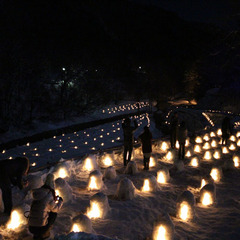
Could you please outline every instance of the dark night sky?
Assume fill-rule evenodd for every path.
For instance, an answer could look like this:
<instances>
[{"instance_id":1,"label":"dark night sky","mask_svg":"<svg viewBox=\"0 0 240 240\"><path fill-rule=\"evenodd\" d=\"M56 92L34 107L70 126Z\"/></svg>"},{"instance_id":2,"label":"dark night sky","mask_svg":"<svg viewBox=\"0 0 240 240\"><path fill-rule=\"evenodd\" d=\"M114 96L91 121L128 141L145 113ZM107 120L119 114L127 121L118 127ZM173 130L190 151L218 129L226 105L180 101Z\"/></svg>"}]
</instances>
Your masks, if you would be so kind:
<instances>
[{"instance_id":1,"label":"dark night sky","mask_svg":"<svg viewBox=\"0 0 240 240\"><path fill-rule=\"evenodd\" d=\"M213 23L225 28L237 28L236 19L240 17L240 0L131 0L136 2L143 3L152 4L173 12L177 13L180 17L190 21L206 22Z\"/></svg>"}]
</instances>

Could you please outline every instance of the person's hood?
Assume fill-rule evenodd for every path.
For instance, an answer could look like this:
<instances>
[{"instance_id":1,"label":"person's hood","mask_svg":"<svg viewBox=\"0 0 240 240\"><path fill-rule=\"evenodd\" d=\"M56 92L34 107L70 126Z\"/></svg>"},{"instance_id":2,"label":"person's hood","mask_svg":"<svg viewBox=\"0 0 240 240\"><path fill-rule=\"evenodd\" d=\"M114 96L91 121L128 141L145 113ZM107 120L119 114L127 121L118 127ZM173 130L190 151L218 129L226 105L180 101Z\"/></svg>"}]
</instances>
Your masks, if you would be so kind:
<instances>
[{"instance_id":1,"label":"person's hood","mask_svg":"<svg viewBox=\"0 0 240 240\"><path fill-rule=\"evenodd\" d=\"M32 190L32 195L34 200L40 200L44 198L50 193L49 189L41 188L37 189Z\"/></svg>"}]
</instances>

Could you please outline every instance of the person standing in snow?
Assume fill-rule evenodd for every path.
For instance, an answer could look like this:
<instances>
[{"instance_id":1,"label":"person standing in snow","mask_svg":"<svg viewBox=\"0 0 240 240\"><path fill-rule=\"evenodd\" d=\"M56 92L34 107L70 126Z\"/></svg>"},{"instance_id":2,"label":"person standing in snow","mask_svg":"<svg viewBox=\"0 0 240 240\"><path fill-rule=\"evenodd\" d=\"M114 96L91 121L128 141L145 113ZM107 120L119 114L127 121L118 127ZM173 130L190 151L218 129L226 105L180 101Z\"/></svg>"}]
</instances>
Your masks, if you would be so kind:
<instances>
[{"instance_id":1,"label":"person standing in snow","mask_svg":"<svg viewBox=\"0 0 240 240\"><path fill-rule=\"evenodd\" d=\"M144 157L143 161L144 169L145 170L149 170L149 163L152 151L152 133L150 131L148 126L145 126L144 129L144 131L139 137L142 143L142 150Z\"/></svg>"},{"instance_id":2,"label":"person standing in snow","mask_svg":"<svg viewBox=\"0 0 240 240\"><path fill-rule=\"evenodd\" d=\"M2 191L2 197L4 205L4 213L9 216L11 215L12 207L12 196L11 185L17 186L20 190L27 186L27 181L24 181L23 177L28 175L29 167L29 159L26 157L16 157L16 158L12 160L8 159L0 161L0 187Z\"/></svg>"},{"instance_id":3,"label":"person standing in snow","mask_svg":"<svg viewBox=\"0 0 240 240\"><path fill-rule=\"evenodd\" d=\"M179 124L178 113L176 112L174 112L174 114L172 118L171 117L170 128L170 136L171 148L174 149L175 149L177 136L178 124Z\"/></svg>"},{"instance_id":4,"label":"person standing in snow","mask_svg":"<svg viewBox=\"0 0 240 240\"><path fill-rule=\"evenodd\" d=\"M188 132L186 126L185 122L183 121L182 121L179 127L178 132L179 149L179 159L184 159L185 155L185 145Z\"/></svg>"},{"instance_id":5,"label":"person standing in snow","mask_svg":"<svg viewBox=\"0 0 240 240\"><path fill-rule=\"evenodd\" d=\"M50 235L50 231L57 217L57 213L61 208L63 204L63 199L55 194L54 174L48 174L45 183L41 188L33 190L33 200L31 206L29 217L29 231L34 235L34 239L47 239Z\"/></svg>"},{"instance_id":6,"label":"person standing in snow","mask_svg":"<svg viewBox=\"0 0 240 240\"><path fill-rule=\"evenodd\" d=\"M227 145L227 143L231 133L232 133L232 129L230 121L230 118L226 116L223 120L222 123L222 129L221 127L222 133L222 145Z\"/></svg>"},{"instance_id":7,"label":"person standing in snow","mask_svg":"<svg viewBox=\"0 0 240 240\"><path fill-rule=\"evenodd\" d=\"M131 160L131 156L133 148L134 140L133 134L137 128L138 126L136 119L134 121L134 126L135 127L131 126L131 122L130 118L126 118L122 124L123 131L124 135L124 156L123 154L124 161L124 165L125 167L130 160Z\"/></svg>"}]
</instances>

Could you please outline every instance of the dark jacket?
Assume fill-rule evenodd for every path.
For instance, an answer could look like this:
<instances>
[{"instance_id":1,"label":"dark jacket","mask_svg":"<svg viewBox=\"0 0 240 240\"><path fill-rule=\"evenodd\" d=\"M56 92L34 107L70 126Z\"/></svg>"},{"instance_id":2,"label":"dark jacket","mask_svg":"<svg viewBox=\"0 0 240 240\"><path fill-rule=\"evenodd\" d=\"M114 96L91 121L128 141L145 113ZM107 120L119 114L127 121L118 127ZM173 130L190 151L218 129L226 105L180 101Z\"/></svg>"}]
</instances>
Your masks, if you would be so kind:
<instances>
[{"instance_id":1,"label":"dark jacket","mask_svg":"<svg viewBox=\"0 0 240 240\"><path fill-rule=\"evenodd\" d=\"M143 153L151 153L152 151L152 135L150 131L148 130L150 129L146 130L138 137L141 139L142 145L142 149Z\"/></svg>"},{"instance_id":2,"label":"dark jacket","mask_svg":"<svg viewBox=\"0 0 240 240\"><path fill-rule=\"evenodd\" d=\"M134 127L129 124L124 123L126 122L122 123L122 125L124 136L124 145L133 145L134 141L134 139L133 135L138 126L137 122L136 121L135 119L134 123Z\"/></svg>"},{"instance_id":3,"label":"dark jacket","mask_svg":"<svg viewBox=\"0 0 240 240\"><path fill-rule=\"evenodd\" d=\"M185 144L185 143L187 136L188 132L186 127L184 126L181 127L181 125L178 130L178 138L179 144Z\"/></svg>"},{"instance_id":4,"label":"dark jacket","mask_svg":"<svg viewBox=\"0 0 240 240\"><path fill-rule=\"evenodd\" d=\"M24 158L18 157L10 161L9 159L0 161L0 188L10 188L11 184L12 184L19 187L19 189L22 189L23 187L23 182L22 178L25 173L27 173L27 172L29 168L29 160L26 158Z\"/></svg>"}]
</instances>

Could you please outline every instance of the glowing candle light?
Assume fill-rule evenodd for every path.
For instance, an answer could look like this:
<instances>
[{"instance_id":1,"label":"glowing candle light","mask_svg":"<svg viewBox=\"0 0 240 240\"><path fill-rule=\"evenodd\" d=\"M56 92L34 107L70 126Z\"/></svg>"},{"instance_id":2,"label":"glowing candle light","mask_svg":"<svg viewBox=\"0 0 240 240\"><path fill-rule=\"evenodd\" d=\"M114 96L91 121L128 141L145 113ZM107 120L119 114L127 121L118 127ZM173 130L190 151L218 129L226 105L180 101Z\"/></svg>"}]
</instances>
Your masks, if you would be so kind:
<instances>
[{"instance_id":1,"label":"glowing candle light","mask_svg":"<svg viewBox=\"0 0 240 240\"><path fill-rule=\"evenodd\" d=\"M191 153L189 149L186 154L186 157L191 157Z\"/></svg>"},{"instance_id":2,"label":"glowing candle light","mask_svg":"<svg viewBox=\"0 0 240 240\"><path fill-rule=\"evenodd\" d=\"M202 179L201 182L201 187L199 188L203 188L206 184L206 183L205 179Z\"/></svg>"},{"instance_id":3,"label":"glowing candle light","mask_svg":"<svg viewBox=\"0 0 240 240\"><path fill-rule=\"evenodd\" d=\"M230 138L231 141L235 142L236 141L236 137L233 135L231 135Z\"/></svg>"},{"instance_id":4,"label":"glowing candle light","mask_svg":"<svg viewBox=\"0 0 240 240\"><path fill-rule=\"evenodd\" d=\"M160 183L165 184L166 182L166 177L163 171L159 171L157 175L157 182Z\"/></svg>"},{"instance_id":5,"label":"glowing candle light","mask_svg":"<svg viewBox=\"0 0 240 240\"><path fill-rule=\"evenodd\" d=\"M216 137L216 134L213 132L211 132L210 135L210 137Z\"/></svg>"},{"instance_id":6,"label":"glowing candle light","mask_svg":"<svg viewBox=\"0 0 240 240\"><path fill-rule=\"evenodd\" d=\"M150 167L154 167L155 166L155 162L153 157L150 157L149 166Z\"/></svg>"},{"instance_id":7,"label":"glowing candle light","mask_svg":"<svg viewBox=\"0 0 240 240\"><path fill-rule=\"evenodd\" d=\"M217 135L220 136L222 135L222 130L220 129L217 130Z\"/></svg>"},{"instance_id":8,"label":"glowing candle light","mask_svg":"<svg viewBox=\"0 0 240 240\"><path fill-rule=\"evenodd\" d=\"M78 149L78 146L74 146L74 149Z\"/></svg>"},{"instance_id":9,"label":"glowing candle light","mask_svg":"<svg viewBox=\"0 0 240 240\"><path fill-rule=\"evenodd\" d=\"M89 142L85 141L84 144L87 145L88 143Z\"/></svg>"},{"instance_id":10,"label":"glowing candle light","mask_svg":"<svg viewBox=\"0 0 240 240\"><path fill-rule=\"evenodd\" d=\"M196 136L195 142L198 143L202 143L203 142L201 137L199 135L197 138Z\"/></svg>"},{"instance_id":11,"label":"glowing candle light","mask_svg":"<svg viewBox=\"0 0 240 240\"><path fill-rule=\"evenodd\" d=\"M11 157L10 155L9 159L13 159L12 155Z\"/></svg>"},{"instance_id":12,"label":"glowing candle light","mask_svg":"<svg viewBox=\"0 0 240 240\"><path fill-rule=\"evenodd\" d=\"M34 167L35 165L36 167L36 162L34 162L30 165Z\"/></svg>"},{"instance_id":13,"label":"glowing candle light","mask_svg":"<svg viewBox=\"0 0 240 240\"><path fill-rule=\"evenodd\" d=\"M167 240L166 233L166 228L165 227L161 225L158 229L156 238L153 240Z\"/></svg>"},{"instance_id":14,"label":"glowing candle light","mask_svg":"<svg viewBox=\"0 0 240 240\"><path fill-rule=\"evenodd\" d=\"M29 141L26 145L26 146L30 146L30 145Z\"/></svg>"},{"instance_id":15,"label":"glowing candle light","mask_svg":"<svg viewBox=\"0 0 240 240\"><path fill-rule=\"evenodd\" d=\"M59 175L57 176L61 178L65 178L69 175L68 174L65 168L60 168L57 175Z\"/></svg>"},{"instance_id":16,"label":"glowing candle light","mask_svg":"<svg viewBox=\"0 0 240 240\"><path fill-rule=\"evenodd\" d=\"M188 204L187 204L184 202L182 202L180 206L180 213L179 215L181 219L185 221L189 219L189 208Z\"/></svg>"},{"instance_id":17,"label":"glowing candle light","mask_svg":"<svg viewBox=\"0 0 240 240\"><path fill-rule=\"evenodd\" d=\"M76 233L81 231L79 225L77 224L73 224L73 226L71 232L75 232Z\"/></svg>"},{"instance_id":18,"label":"glowing candle light","mask_svg":"<svg viewBox=\"0 0 240 240\"><path fill-rule=\"evenodd\" d=\"M162 151L166 152L168 148L168 146L166 142L162 142L161 149Z\"/></svg>"},{"instance_id":19,"label":"glowing candle light","mask_svg":"<svg viewBox=\"0 0 240 240\"><path fill-rule=\"evenodd\" d=\"M205 134L203 138L205 141L209 141L210 139L209 135L207 134Z\"/></svg>"},{"instance_id":20,"label":"glowing candle light","mask_svg":"<svg viewBox=\"0 0 240 240\"><path fill-rule=\"evenodd\" d=\"M236 137L239 138L240 136L240 132L239 130L236 134Z\"/></svg>"},{"instance_id":21,"label":"glowing candle light","mask_svg":"<svg viewBox=\"0 0 240 240\"><path fill-rule=\"evenodd\" d=\"M222 153L224 154L228 154L229 152L227 147L225 145L222 149Z\"/></svg>"},{"instance_id":22,"label":"glowing candle light","mask_svg":"<svg viewBox=\"0 0 240 240\"><path fill-rule=\"evenodd\" d=\"M207 142L203 145L203 149L207 150L211 148L209 142Z\"/></svg>"},{"instance_id":23,"label":"glowing candle light","mask_svg":"<svg viewBox=\"0 0 240 240\"><path fill-rule=\"evenodd\" d=\"M213 155L214 158L216 159L220 159L221 156L220 155L219 151L215 151Z\"/></svg>"},{"instance_id":24,"label":"glowing candle light","mask_svg":"<svg viewBox=\"0 0 240 240\"><path fill-rule=\"evenodd\" d=\"M201 149L200 145L195 145L194 148L194 152L199 153L201 152Z\"/></svg>"},{"instance_id":25,"label":"glowing candle light","mask_svg":"<svg viewBox=\"0 0 240 240\"><path fill-rule=\"evenodd\" d=\"M21 220L20 215L18 211L14 210L11 214L11 217L9 223L7 224L7 228L13 230L19 227L21 223Z\"/></svg>"},{"instance_id":26,"label":"glowing candle light","mask_svg":"<svg viewBox=\"0 0 240 240\"><path fill-rule=\"evenodd\" d=\"M47 150L50 152L54 151L50 148L50 149Z\"/></svg>"},{"instance_id":27,"label":"glowing candle light","mask_svg":"<svg viewBox=\"0 0 240 240\"><path fill-rule=\"evenodd\" d=\"M37 148L34 148L34 151L37 151Z\"/></svg>"},{"instance_id":28,"label":"glowing candle light","mask_svg":"<svg viewBox=\"0 0 240 240\"><path fill-rule=\"evenodd\" d=\"M178 150L180 146L178 141L176 141L176 147Z\"/></svg>"},{"instance_id":29,"label":"glowing candle light","mask_svg":"<svg viewBox=\"0 0 240 240\"><path fill-rule=\"evenodd\" d=\"M5 154L6 150L4 150L3 149L2 154Z\"/></svg>"},{"instance_id":30,"label":"glowing candle light","mask_svg":"<svg viewBox=\"0 0 240 240\"><path fill-rule=\"evenodd\" d=\"M106 157L105 157L103 161L104 165L108 167L108 166L112 166L113 164L113 163L112 159L108 156Z\"/></svg>"},{"instance_id":31,"label":"glowing candle light","mask_svg":"<svg viewBox=\"0 0 240 240\"><path fill-rule=\"evenodd\" d=\"M104 146L104 143L101 143L101 146Z\"/></svg>"},{"instance_id":32,"label":"glowing candle light","mask_svg":"<svg viewBox=\"0 0 240 240\"><path fill-rule=\"evenodd\" d=\"M216 168L214 168L212 169L210 174L212 178L215 182L219 182L220 181L220 177L219 170Z\"/></svg>"},{"instance_id":33,"label":"glowing candle light","mask_svg":"<svg viewBox=\"0 0 240 240\"><path fill-rule=\"evenodd\" d=\"M198 167L199 164L198 161L197 157L196 157L192 158L192 159L190 163L190 165L194 167Z\"/></svg>"},{"instance_id":34,"label":"glowing candle light","mask_svg":"<svg viewBox=\"0 0 240 240\"><path fill-rule=\"evenodd\" d=\"M91 201L90 205L90 209L88 209L87 215L90 219L93 218L101 218L102 214L101 209L100 211L99 204L97 202L93 202Z\"/></svg>"},{"instance_id":35,"label":"glowing candle light","mask_svg":"<svg viewBox=\"0 0 240 240\"><path fill-rule=\"evenodd\" d=\"M87 158L85 161L84 169L88 171L89 171L93 170L93 166L92 162L90 158Z\"/></svg>"},{"instance_id":36,"label":"glowing candle light","mask_svg":"<svg viewBox=\"0 0 240 240\"><path fill-rule=\"evenodd\" d=\"M53 136L53 139L57 138L55 137L57 136Z\"/></svg>"},{"instance_id":37,"label":"glowing candle light","mask_svg":"<svg viewBox=\"0 0 240 240\"><path fill-rule=\"evenodd\" d=\"M88 188L90 191L93 190L99 190L98 185L97 187L96 177L95 176L91 176L90 179Z\"/></svg>"},{"instance_id":38,"label":"glowing candle light","mask_svg":"<svg viewBox=\"0 0 240 240\"><path fill-rule=\"evenodd\" d=\"M240 138L237 142L237 146L240 147Z\"/></svg>"},{"instance_id":39,"label":"glowing candle light","mask_svg":"<svg viewBox=\"0 0 240 240\"><path fill-rule=\"evenodd\" d=\"M40 156L37 152L35 155L36 157Z\"/></svg>"},{"instance_id":40,"label":"glowing candle light","mask_svg":"<svg viewBox=\"0 0 240 240\"><path fill-rule=\"evenodd\" d=\"M74 140L71 140L71 143L74 143Z\"/></svg>"},{"instance_id":41,"label":"glowing candle light","mask_svg":"<svg viewBox=\"0 0 240 240\"><path fill-rule=\"evenodd\" d=\"M240 160L238 156L234 156L233 158L234 164L235 167L239 167L239 164Z\"/></svg>"},{"instance_id":42,"label":"glowing candle light","mask_svg":"<svg viewBox=\"0 0 240 240\"><path fill-rule=\"evenodd\" d=\"M202 200L202 204L206 206L211 205L213 202L212 198L210 193L206 192L206 194L205 192Z\"/></svg>"},{"instance_id":43,"label":"glowing candle light","mask_svg":"<svg viewBox=\"0 0 240 240\"><path fill-rule=\"evenodd\" d=\"M217 141L216 140L212 140L211 145L214 149L215 148L217 147Z\"/></svg>"},{"instance_id":44,"label":"glowing candle light","mask_svg":"<svg viewBox=\"0 0 240 240\"><path fill-rule=\"evenodd\" d=\"M186 147L190 146L190 142L189 139L186 139L185 145Z\"/></svg>"},{"instance_id":45,"label":"glowing candle light","mask_svg":"<svg viewBox=\"0 0 240 240\"><path fill-rule=\"evenodd\" d=\"M166 159L168 160L172 160L173 158L173 156L171 152L169 151L166 155Z\"/></svg>"},{"instance_id":46,"label":"glowing candle light","mask_svg":"<svg viewBox=\"0 0 240 240\"><path fill-rule=\"evenodd\" d=\"M147 192L151 191L150 190L150 184L148 179L146 179L145 178L143 187L142 191Z\"/></svg>"},{"instance_id":47,"label":"glowing candle light","mask_svg":"<svg viewBox=\"0 0 240 240\"><path fill-rule=\"evenodd\" d=\"M234 150L236 150L236 148L234 144L232 142L229 147L229 149L233 151Z\"/></svg>"},{"instance_id":48,"label":"glowing candle light","mask_svg":"<svg viewBox=\"0 0 240 240\"><path fill-rule=\"evenodd\" d=\"M206 151L204 155L204 159L206 160L210 160L212 157L211 152L210 151Z\"/></svg>"}]
</instances>

